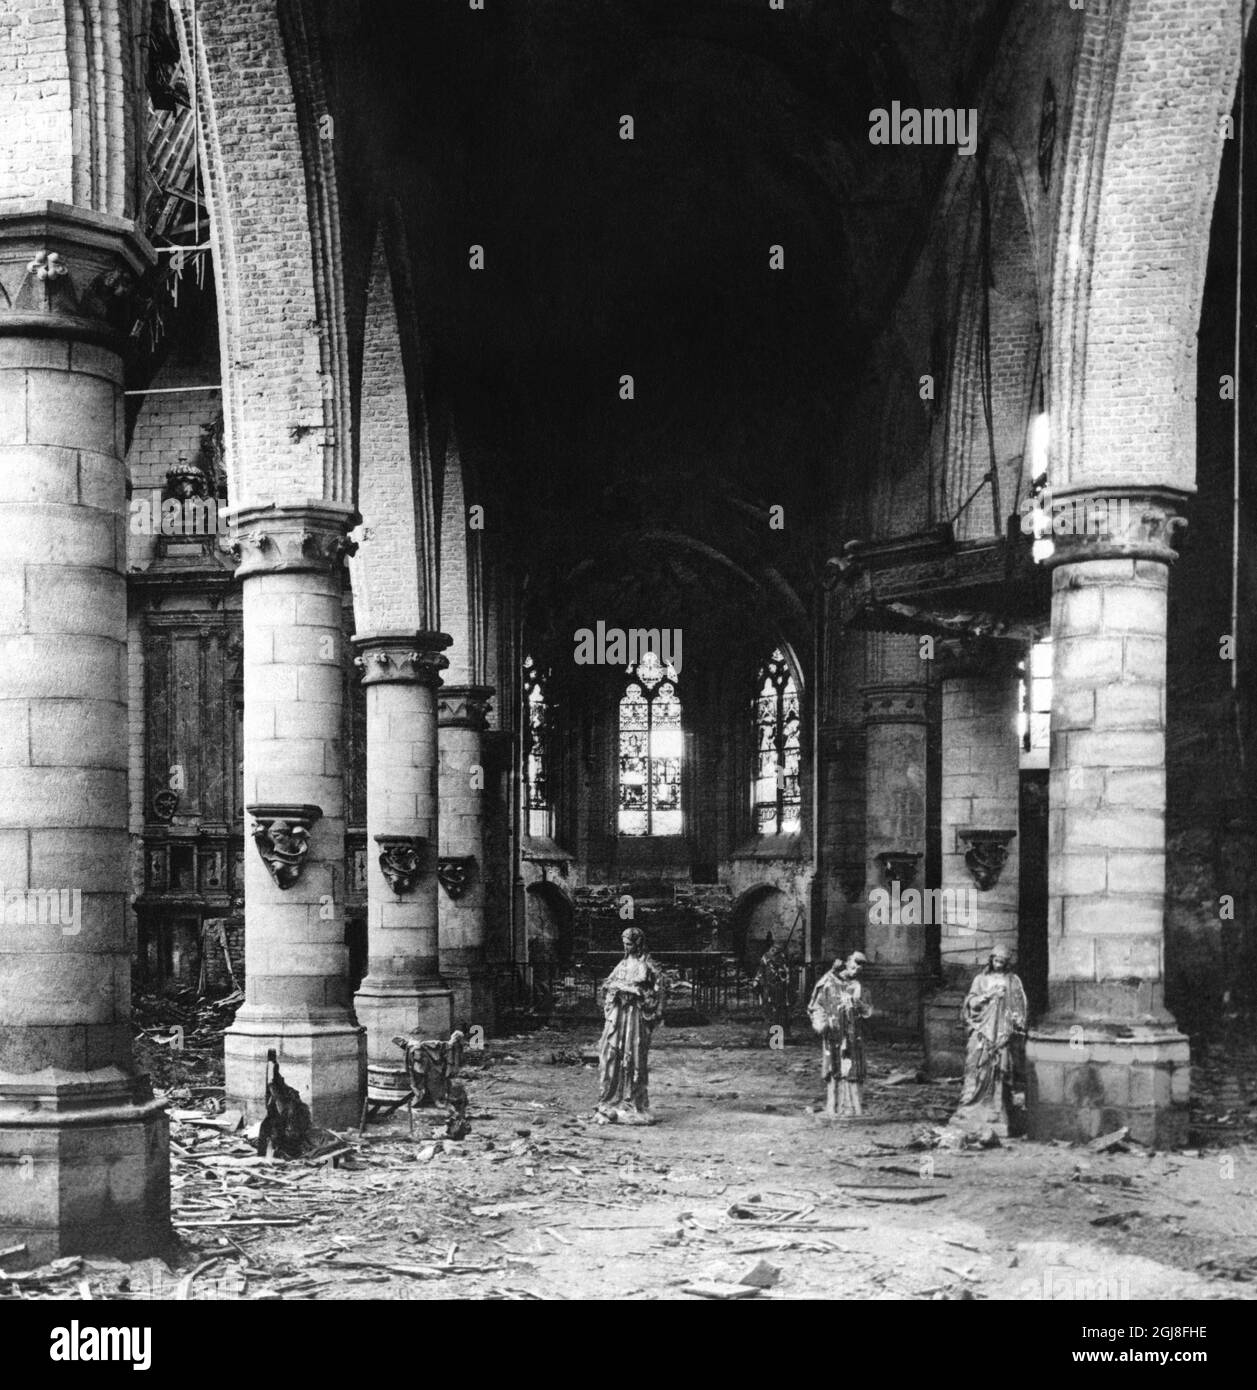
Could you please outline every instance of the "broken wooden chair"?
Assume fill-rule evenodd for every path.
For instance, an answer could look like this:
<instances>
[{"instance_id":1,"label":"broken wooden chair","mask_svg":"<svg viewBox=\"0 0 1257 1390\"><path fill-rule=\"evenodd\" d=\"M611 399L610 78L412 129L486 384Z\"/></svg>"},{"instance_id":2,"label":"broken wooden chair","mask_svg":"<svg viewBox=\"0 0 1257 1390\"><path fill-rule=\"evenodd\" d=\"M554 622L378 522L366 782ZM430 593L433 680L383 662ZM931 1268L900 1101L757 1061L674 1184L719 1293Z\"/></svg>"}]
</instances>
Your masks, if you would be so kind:
<instances>
[{"instance_id":1,"label":"broken wooden chair","mask_svg":"<svg viewBox=\"0 0 1257 1390\"><path fill-rule=\"evenodd\" d=\"M410 1087L409 1095L392 1105L389 1114L404 1102L407 1106L410 1134L414 1136L414 1106L429 1107L445 1106L447 1111L446 1133L449 1138L463 1138L467 1132L467 1095L465 1087L457 1077L461 1067L466 1035L456 1029L447 1041L423 1038L416 1034L395 1036L391 1041L403 1050L405 1068ZM364 1106L362 1124L365 1129L368 1101Z\"/></svg>"}]
</instances>

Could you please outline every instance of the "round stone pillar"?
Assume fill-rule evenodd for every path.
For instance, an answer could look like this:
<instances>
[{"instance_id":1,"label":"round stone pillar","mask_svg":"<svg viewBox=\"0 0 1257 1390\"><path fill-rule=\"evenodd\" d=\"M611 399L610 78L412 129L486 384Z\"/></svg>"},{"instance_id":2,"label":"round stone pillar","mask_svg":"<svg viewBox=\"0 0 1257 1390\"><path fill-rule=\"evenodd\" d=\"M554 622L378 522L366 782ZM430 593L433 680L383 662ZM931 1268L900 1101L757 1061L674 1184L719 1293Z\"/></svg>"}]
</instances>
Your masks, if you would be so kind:
<instances>
[{"instance_id":1,"label":"round stone pillar","mask_svg":"<svg viewBox=\"0 0 1257 1390\"><path fill-rule=\"evenodd\" d=\"M925 684L899 681L866 685L862 688L866 755L866 847L867 921L864 950L869 962L864 973L877 1015L873 1026L884 1036L911 1038L920 1035L922 992L925 980L925 927L912 895L921 895L926 843L926 755L927 717ZM883 640L910 644L915 661L916 638L891 638Z\"/></svg>"},{"instance_id":2,"label":"round stone pillar","mask_svg":"<svg viewBox=\"0 0 1257 1390\"><path fill-rule=\"evenodd\" d=\"M484 804L486 780L481 741L493 688L486 685L443 686L438 697L440 765L440 946L441 974L453 989L455 1018L459 1027L479 1026L491 1034L496 1022L487 975L484 863Z\"/></svg>"},{"instance_id":3,"label":"round stone pillar","mask_svg":"<svg viewBox=\"0 0 1257 1390\"><path fill-rule=\"evenodd\" d=\"M25 1245L32 1263L78 1251L138 1256L157 1252L169 1238L168 1128L165 1113L133 1059L130 1002L127 680L126 512L121 354L128 286L152 254L128 221L44 202L0 214L0 909L0 1246Z\"/></svg>"},{"instance_id":4,"label":"round stone pillar","mask_svg":"<svg viewBox=\"0 0 1257 1390\"><path fill-rule=\"evenodd\" d=\"M274 1047L286 1082L298 1090L318 1125L342 1129L358 1122L366 1074L363 1035L351 1011L345 931L345 818L343 764L344 646L342 627L342 569L355 512L344 504L315 500L300 503L245 506L234 512L238 574L243 581L244 773L246 844L246 1001L224 1039L227 1102L255 1118L264 1112L267 1051Z\"/></svg>"},{"instance_id":5,"label":"round stone pillar","mask_svg":"<svg viewBox=\"0 0 1257 1390\"><path fill-rule=\"evenodd\" d=\"M999 640L947 639L940 644L941 706L941 957L946 980L968 986L972 973L984 966L992 948L1000 945L1016 956L1018 945L1019 872L1020 750L1018 737L1019 677L1016 663L1026 654L1023 645Z\"/></svg>"},{"instance_id":6,"label":"round stone pillar","mask_svg":"<svg viewBox=\"0 0 1257 1390\"><path fill-rule=\"evenodd\" d=\"M1140 1142L1168 1147L1185 1139L1190 1072L1189 1046L1163 1003L1166 619L1168 565L1177 557L1169 545L1181 500L1174 492L1110 489L1074 492L1068 501L1077 524L1063 534L1054 526L1052 629L1054 642L1049 828L1049 1012L1031 1031L1027 1046L1029 1123L1031 1136L1089 1139L1127 1124Z\"/></svg>"},{"instance_id":7,"label":"round stone pillar","mask_svg":"<svg viewBox=\"0 0 1257 1390\"><path fill-rule=\"evenodd\" d=\"M355 999L357 1014L367 1031L368 1077L373 1096L409 1090L401 1051L392 1043L394 1036L419 1032L425 1037L448 1038L454 1024L451 993L439 973L437 855L438 812L436 691L448 660L440 653L453 639L436 631L366 633L355 638L367 702L368 928L368 970Z\"/></svg>"}]
</instances>

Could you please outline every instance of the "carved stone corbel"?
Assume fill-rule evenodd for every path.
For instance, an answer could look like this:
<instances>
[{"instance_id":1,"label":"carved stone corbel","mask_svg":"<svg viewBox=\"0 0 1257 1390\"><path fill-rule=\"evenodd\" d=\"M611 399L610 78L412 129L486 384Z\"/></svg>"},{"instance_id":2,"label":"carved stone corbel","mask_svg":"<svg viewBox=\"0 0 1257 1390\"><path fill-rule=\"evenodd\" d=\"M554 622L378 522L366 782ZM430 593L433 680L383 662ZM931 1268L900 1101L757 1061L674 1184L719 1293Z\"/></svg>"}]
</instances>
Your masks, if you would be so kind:
<instances>
[{"instance_id":1,"label":"carved stone corbel","mask_svg":"<svg viewBox=\"0 0 1257 1390\"><path fill-rule=\"evenodd\" d=\"M911 884L916 877L918 865L923 856L920 852L895 851L883 851L874 856L881 867L884 882L888 885L896 882L905 887Z\"/></svg>"},{"instance_id":2,"label":"carved stone corbel","mask_svg":"<svg viewBox=\"0 0 1257 1390\"><path fill-rule=\"evenodd\" d=\"M1009 843L1017 835L1015 830L957 829L957 838L966 844L965 863L979 891L987 891L997 884L1007 859Z\"/></svg>"},{"instance_id":3,"label":"carved stone corbel","mask_svg":"<svg viewBox=\"0 0 1257 1390\"><path fill-rule=\"evenodd\" d=\"M469 889L476 861L473 855L463 856L443 856L438 860L437 878L451 900L458 900Z\"/></svg>"},{"instance_id":4,"label":"carved stone corbel","mask_svg":"<svg viewBox=\"0 0 1257 1390\"><path fill-rule=\"evenodd\" d=\"M277 887L283 890L293 886L298 880L309 849L310 828L322 817L321 807L311 804L259 804L247 805L246 810L255 819L252 835L260 855Z\"/></svg>"},{"instance_id":5,"label":"carved stone corbel","mask_svg":"<svg viewBox=\"0 0 1257 1390\"><path fill-rule=\"evenodd\" d=\"M428 841L421 837L402 835L376 835L373 840L380 846L379 863L381 871L392 890L399 895L411 892L425 871L423 857Z\"/></svg>"}]
</instances>

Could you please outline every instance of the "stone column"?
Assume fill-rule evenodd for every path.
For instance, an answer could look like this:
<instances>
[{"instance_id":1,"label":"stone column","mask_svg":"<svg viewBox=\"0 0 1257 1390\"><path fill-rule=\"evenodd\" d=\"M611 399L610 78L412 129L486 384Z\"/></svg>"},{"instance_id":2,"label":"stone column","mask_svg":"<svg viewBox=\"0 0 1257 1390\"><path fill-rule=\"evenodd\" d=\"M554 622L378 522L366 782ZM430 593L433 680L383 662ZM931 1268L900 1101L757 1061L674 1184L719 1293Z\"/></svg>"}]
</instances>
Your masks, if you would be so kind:
<instances>
[{"instance_id":1,"label":"stone column","mask_svg":"<svg viewBox=\"0 0 1257 1390\"><path fill-rule=\"evenodd\" d=\"M866 873L868 916L864 950L870 961L864 972L877 1014L873 1026L884 1036L912 1038L920 1035L922 990L925 982L925 929L919 913L905 912L898 906L905 891L923 889L926 824L926 751L927 717L925 684L899 681L866 685L862 690L866 736ZM909 642L916 661L917 638L883 637L882 641L900 645ZM888 904L873 892L882 889L889 897Z\"/></svg>"},{"instance_id":2,"label":"stone column","mask_svg":"<svg viewBox=\"0 0 1257 1390\"><path fill-rule=\"evenodd\" d=\"M127 679L126 511L121 357L128 285L152 255L129 221L53 203L31 204L0 214L0 904L0 1246L24 1244L33 1263L74 1252L155 1253L169 1237L168 1127L165 1112L133 1060L130 1003Z\"/></svg>"},{"instance_id":3,"label":"stone column","mask_svg":"<svg viewBox=\"0 0 1257 1390\"><path fill-rule=\"evenodd\" d=\"M486 780L481 741L493 688L486 685L445 686L439 693L440 800L440 955L442 975L453 988L455 1018L459 1027L480 1026L491 1034L496 1024L486 965L484 814Z\"/></svg>"},{"instance_id":4,"label":"stone column","mask_svg":"<svg viewBox=\"0 0 1257 1390\"><path fill-rule=\"evenodd\" d=\"M967 1041L961 1009L973 976L985 963L994 945L1002 945L1017 956L1019 899L1018 852L1020 761L1018 734L1019 682L1016 662L1025 654L1022 644L971 638L948 638L937 644L941 685L941 891L939 907L943 984L925 998L924 1037L927 1069L932 1076L962 1075Z\"/></svg>"},{"instance_id":5,"label":"stone column","mask_svg":"<svg viewBox=\"0 0 1257 1390\"><path fill-rule=\"evenodd\" d=\"M1018 943L1018 842L1020 759L1018 735L1019 683L1017 663L1026 653L1019 643L949 639L940 645L942 771L941 802L943 919L941 952L944 971L950 981L968 985L971 974L985 964L992 948L998 944L1016 955Z\"/></svg>"},{"instance_id":6,"label":"stone column","mask_svg":"<svg viewBox=\"0 0 1257 1390\"><path fill-rule=\"evenodd\" d=\"M368 820L368 969L355 1000L358 1017L367 1029L368 1077L373 1095L408 1090L401 1052L391 1041L397 1035L419 1032L428 1037L447 1038L452 1028L452 995L439 976L437 854L438 811L436 690L447 659L440 653L452 640L438 631L364 633L354 639L367 696Z\"/></svg>"},{"instance_id":7,"label":"stone column","mask_svg":"<svg viewBox=\"0 0 1257 1390\"><path fill-rule=\"evenodd\" d=\"M1190 1074L1188 1044L1163 1004L1166 618L1168 567L1176 556L1170 545L1180 500L1174 492L1108 489L1074 492L1075 534L1054 535L1052 625L1054 642L1049 835L1049 1012L1031 1032L1027 1047L1029 1128L1032 1136L1088 1139L1126 1124L1140 1142L1168 1148L1185 1138Z\"/></svg>"},{"instance_id":8,"label":"stone column","mask_svg":"<svg viewBox=\"0 0 1257 1390\"><path fill-rule=\"evenodd\" d=\"M285 1081L298 1090L319 1125L339 1129L358 1123L365 1080L364 1036L351 1011L344 930L345 820L342 740L344 689L342 576L348 529L358 520L350 507L327 500L245 506L236 511L238 572L243 581L244 776L246 843L246 1001L224 1039L227 1102L255 1118L264 1111L267 1049L275 1048Z\"/></svg>"}]
</instances>

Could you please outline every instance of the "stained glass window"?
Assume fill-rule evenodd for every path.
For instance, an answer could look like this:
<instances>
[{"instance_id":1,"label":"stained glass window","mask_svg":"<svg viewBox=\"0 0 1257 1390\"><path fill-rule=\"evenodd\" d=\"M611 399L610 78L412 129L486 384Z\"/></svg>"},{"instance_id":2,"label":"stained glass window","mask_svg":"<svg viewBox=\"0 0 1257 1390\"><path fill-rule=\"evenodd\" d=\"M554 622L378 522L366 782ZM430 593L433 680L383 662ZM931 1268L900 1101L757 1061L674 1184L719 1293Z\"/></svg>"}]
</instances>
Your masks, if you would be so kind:
<instances>
[{"instance_id":1,"label":"stained glass window","mask_svg":"<svg viewBox=\"0 0 1257 1390\"><path fill-rule=\"evenodd\" d=\"M682 833L681 778L683 739L677 674L671 663L663 664L653 652L647 652L633 670L619 706L619 788L618 831L624 835L678 835Z\"/></svg>"},{"instance_id":2,"label":"stained glass window","mask_svg":"<svg viewBox=\"0 0 1257 1390\"><path fill-rule=\"evenodd\" d=\"M801 827L800 756L800 706L798 688L784 652L778 647L759 672L754 711L757 744L754 789L755 828L758 834L798 833Z\"/></svg>"},{"instance_id":3,"label":"stained glass window","mask_svg":"<svg viewBox=\"0 0 1257 1390\"><path fill-rule=\"evenodd\" d=\"M547 754L548 714L544 680L530 656L524 661L524 688L526 723L525 801L528 824L528 834L533 837L544 837L550 834L550 810L547 781Z\"/></svg>"}]
</instances>

